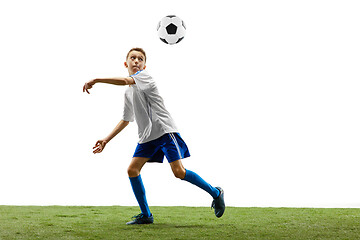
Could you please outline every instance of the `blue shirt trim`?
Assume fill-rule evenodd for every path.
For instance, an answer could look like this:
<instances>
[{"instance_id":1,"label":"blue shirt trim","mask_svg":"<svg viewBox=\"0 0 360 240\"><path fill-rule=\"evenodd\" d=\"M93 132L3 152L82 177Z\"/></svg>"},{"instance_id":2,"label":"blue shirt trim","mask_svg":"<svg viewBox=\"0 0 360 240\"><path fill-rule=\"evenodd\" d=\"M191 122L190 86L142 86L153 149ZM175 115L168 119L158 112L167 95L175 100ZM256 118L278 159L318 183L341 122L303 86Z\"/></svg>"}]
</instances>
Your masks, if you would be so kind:
<instances>
[{"instance_id":1,"label":"blue shirt trim","mask_svg":"<svg viewBox=\"0 0 360 240\"><path fill-rule=\"evenodd\" d=\"M139 70L139 71L132 75L129 76L131 77L132 76L136 76L137 75L144 70Z\"/></svg>"}]
</instances>

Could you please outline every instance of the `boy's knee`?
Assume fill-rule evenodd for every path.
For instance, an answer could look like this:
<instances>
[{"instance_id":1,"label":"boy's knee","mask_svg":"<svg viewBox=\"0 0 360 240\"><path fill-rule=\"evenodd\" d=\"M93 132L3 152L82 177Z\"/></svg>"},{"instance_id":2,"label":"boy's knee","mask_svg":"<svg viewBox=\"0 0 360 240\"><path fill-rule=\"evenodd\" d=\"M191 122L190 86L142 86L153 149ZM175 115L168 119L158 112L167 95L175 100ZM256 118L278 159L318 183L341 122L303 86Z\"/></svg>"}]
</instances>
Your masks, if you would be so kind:
<instances>
[{"instance_id":1,"label":"boy's knee","mask_svg":"<svg viewBox=\"0 0 360 240\"><path fill-rule=\"evenodd\" d=\"M129 166L127 170L128 176L131 177L135 177L139 176L140 173L139 170L131 166Z\"/></svg>"},{"instance_id":2,"label":"boy's knee","mask_svg":"<svg viewBox=\"0 0 360 240\"><path fill-rule=\"evenodd\" d=\"M175 168L177 169L173 169L173 172L175 177L180 179L184 179L186 174L186 173L185 169L181 168Z\"/></svg>"}]
</instances>

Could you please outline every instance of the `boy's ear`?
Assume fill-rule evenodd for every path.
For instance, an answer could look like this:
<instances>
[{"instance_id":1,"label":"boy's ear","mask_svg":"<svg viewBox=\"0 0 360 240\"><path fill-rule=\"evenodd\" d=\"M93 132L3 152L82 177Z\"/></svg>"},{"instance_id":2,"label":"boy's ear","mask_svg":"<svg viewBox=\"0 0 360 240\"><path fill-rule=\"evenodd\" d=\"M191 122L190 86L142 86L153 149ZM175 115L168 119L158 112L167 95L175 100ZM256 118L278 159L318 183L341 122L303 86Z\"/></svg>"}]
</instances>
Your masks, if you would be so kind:
<instances>
[{"instance_id":1,"label":"boy's ear","mask_svg":"<svg viewBox=\"0 0 360 240\"><path fill-rule=\"evenodd\" d=\"M127 62L124 62L124 65L127 69L128 67L128 66Z\"/></svg>"}]
</instances>

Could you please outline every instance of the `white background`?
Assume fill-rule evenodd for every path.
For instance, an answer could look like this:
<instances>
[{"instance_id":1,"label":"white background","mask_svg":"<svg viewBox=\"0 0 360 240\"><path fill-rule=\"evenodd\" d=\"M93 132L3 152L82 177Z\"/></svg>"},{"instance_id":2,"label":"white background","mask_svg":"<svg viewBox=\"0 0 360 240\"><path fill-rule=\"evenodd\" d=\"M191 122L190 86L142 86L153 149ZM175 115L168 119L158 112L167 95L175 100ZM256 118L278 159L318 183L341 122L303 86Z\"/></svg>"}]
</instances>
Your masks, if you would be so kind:
<instances>
[{"instance_id":1,"label":"white background","mask_svg":"<svg viewBox=\"0 0 360 240\"><path fill-rule=\"evenodd\" d=\"M0 205L137 205L126 172L137 143L137 127L134 122L109 143L102 154L92 155L92 148L96 141L107 136L121 119L125 87L96 84L89 95L82 92L82 86L88 80L99 77L127 76L127 71L123 64L127 51L133 47L143 47L148 53L147 69L157 82L160 92L193 156L183 161L185 167L196 172L211 184L224 187L227 206L338 207L360 207L359 175L360 145L360 32L360 7L358 1L227 1L35 1L0 1L0 102L1 106L0 145ZM142 175L150 205L210 206L211 196L192 185L174 178L169 164L145 164ZM182 18L188 27L185 39L177 45L169 46L159 40L155 31L158 22L163 16L174 14Z\"/></svg>"}]
</instances>

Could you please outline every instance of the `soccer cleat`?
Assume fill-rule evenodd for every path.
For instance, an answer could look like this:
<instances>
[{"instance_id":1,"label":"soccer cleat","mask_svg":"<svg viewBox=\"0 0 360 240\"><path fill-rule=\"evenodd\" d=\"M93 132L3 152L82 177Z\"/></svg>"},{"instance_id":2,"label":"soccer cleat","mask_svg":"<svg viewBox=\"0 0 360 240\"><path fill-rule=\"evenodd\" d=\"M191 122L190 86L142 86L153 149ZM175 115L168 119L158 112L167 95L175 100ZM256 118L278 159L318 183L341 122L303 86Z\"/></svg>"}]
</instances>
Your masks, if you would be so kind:
<instances>
[{"instance_id":1,"label":"soccer cleat","mask_svg":"<svg viewBox=\"0 0 360 240\"><path fill-rule=\"evenodd\" d=\"M126 223L126 225L143 224L150 224L154 222L154 220L153 215L149 216L150 217L145 217L141 212L140 214L132 217L133 220L129 222Z\"/></svg>"},{"instance_id":2,"label":"soccer cleat","mask_svg":"<svg viewBox=\"0 0 360 240\"><path fill-rule=\"evenodd\" d=\"M219 196L213 200L211 207L212 208L214 208L214 210L216 217L220 218L223 214L225 210L224 193L223 189L219 187L216 187L220 192Z\"/></svg>"}]
</instances>

